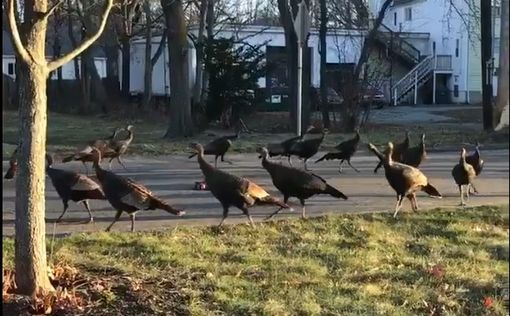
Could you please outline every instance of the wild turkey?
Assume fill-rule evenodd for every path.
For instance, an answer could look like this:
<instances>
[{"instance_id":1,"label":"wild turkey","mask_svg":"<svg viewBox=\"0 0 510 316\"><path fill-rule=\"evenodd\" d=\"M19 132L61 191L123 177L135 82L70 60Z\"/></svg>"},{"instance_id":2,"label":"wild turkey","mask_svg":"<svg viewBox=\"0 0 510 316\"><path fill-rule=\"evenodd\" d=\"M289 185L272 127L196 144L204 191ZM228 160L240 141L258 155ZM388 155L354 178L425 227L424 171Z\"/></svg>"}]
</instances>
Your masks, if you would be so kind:
<instances>
[{"instance_id":1,"label":"wild turkey","mask_svg":"<svg viewBox=\"0 0 510 316\"><path fill-rule=\"evenodd\" d=\"M421 141L419 145L415 147L409 148L402 154L402 163L418 168L421 163L425 160L427 155L425 147L425 134L421 134Z\"/></svg>"},{"instance_id":2,"label":"wild turkey","mask_svg":"<svg viewBox=\"0 0 510 316\"><path fill-rule=\"evenodd\" d=\"M332 152L329 152L319 159L314 162L316 163L325 160L341 160L339 167L339 172L342 173L342 165L344 161L348 161L347 162L351 168L352 168L357 172L361 172L353 166L350 161L355 152L357 151L360 140L359 130L356 130L356 134L354 138L348 140L341 143L335 147L336 150Z\"/></svg>"},{"instance_id":3,"label":"wild turkey","mask_svg":"<svg viewBox=\"0 0 510 316\"><path fill-rule=\"evenodd\" d=\"M318 126L311 125L305 132L303 135L293 137L286 140L280 143L271 143L267 144L267 148L269 152L269 157L273 157L278 156L287 157L289 163L292 167L291 155L290 152L293 145L300 141L305 141L320 138L322 137L323 128Z\"/></svg>"},{"instance_id":4,"label":"wild turkey","mask_svg":"<svg viewBox=\"0 0 510 316\"><path fill-rule=\"evenodd\" d=\"M239 139L240 132L238 131L235 135L225 136L216 139L212 141L205 145L204 150L204 155L215 155L215 167L217 167L217 161L218 157L221 157L221 161L226 163L232 164L232 162L224 160L224 156L231 146L233 140ZM187 158L190 159L196 156L198 154L194 153Z\"/></svg>"},{"instance_id":5,"label":"wild turkey","mask_svg":"<svg viewBox=\"0 0 510 316\"><path fill-rule=\"evenodd\" d=\"M471 165L472 165L475 171L477 177L481 172L483 168L484 162L480 155L480 151L479 149L480 145L477 141L475 151L473 154L466 156L466 162Z\"/></svg>"},{"instance_id":6,"label":"wild turkey","mask_svg":"<svg viewBox=\"0 0 510 316\"><path fill-rule=\"evenodd\" d=\"M467 185L466 196L467 200L469 201L469 190L471 186L476 193L478 192L474 186L473 181L476 176L476 171L472 165L466 162L466 150L462 147L460 158L458 164L454 166L451 173L455 181L458 186L460 195L460 205L463 206L465 205L464 198L464 192L463 187Z\"/></svg>"},{"instance_id":7,"label":"wild turkey","mask_svg":"<svg viewBox=\"0 0 510 316\"><path fill-rule=\"evenodd\" d=\"M88 142L87 146L86 146L73 154L63 158L61 163L66 163L72 161L81 161L85 168L87 175L88 173L88 168L85 162L93 162L93 157L92 152L94 147L101 151L102 156L112 155L116 153L111 149L110 144L115 138L116 136L122 129L116 128L111 136L105 139L96 140Z\"/></svg>"},{"instance_id":8,"label":"wild turkey","mask_svg":"<svg viewBox=\"0 0 510 316\"><path fill-rule=\"evenodd\" d=\"M112 172L102 169L100 165L101 155L100 151L94 148L92 152L93 160L93 166L106 198L109 202L117 211L113 222L107 227L106 231L109 231L114 224L120 217L123 211L129 214L131 221L131 231L133 232L135 228L135 213L140 210L150 210L161 209L175 215L181 216L186 213L182 210L176 209L157 197L144 186L135 182L132 180L118 175Z\"/></svg>"},{"instance_id":9,"label":"wild turkey","mask_svg":"<svg viewBox=\"0 0 510 316\"><path fill-rule=\"evenodd\" d=\"M275 186L284 196L285 205L290 197L295 197L299 199L302 207L302 217L305 218L305 200L317 194L328 194L334 197L346 200L349 199L343 193L330 185L322 178L310 172L292 167L274 163L268 160L268 150L264 147L257 149L262 158L262 165L269 173ZM268 219L280 212L282 208L280 208L269 216Z\"/></svg>"},{"instance_id":10,"label":"wild turkey","mask_svg":"<svg viewBox=\"0 0 510 316\"><path fill-rule=\"evenodd\" d=\"M293 144L290 149L289 154L296 156L304 160L304 169L307 170L307 160L316 154L319 150L321 144L327 132L327 129L323 129L317 137L298 141Z\"/></svg>"},{"instance_id":11,"label":"wild turkey","mask_svg":"<svg viewBox=\"0 0 510 316\"><path fill-rule=\"evenodd\" d=\"M109 168L111 171L111 164L113 159L117 159L117 160L122 166L126 171L127 169L121 159L121 155L123 155L127 150L134 137L132 130L133 126L128 124L124 130L129 134L125 139L118 140L112 139L108 146L111 150L106 151L103 156L103 158L110 158L109 163Z\"/></svg>"},{"instance_id":12,"label":"wild turkey","mask_svg":"<svg viewBox=\"0 0 510 316\"><path fill-rule=\"evenodd\" d=\"M93 221L93 217L89 206L88 201L93 199L100 200L104 200L106 199L100 185L88 177L87 176L70 171L52 168L53 162L53 157L46 153L46 162L47 160L46 172L50 179L55 189L62 200L64 207L62 213L55 222L60 222L68 208L68 201L71 200L77 203L82 202L89 214L89 223Z\"/></svg>"},{"instance_id":13,"label":"wild turkey","mask_svg":"<svg viewBox=\"0 0 510 316\"><path fill-rule=\"evenodd\" d=\"M204 148L199 143L191 143L190 147L196 154L200 168L205 178L206 183L213 196L222 204L223 210L223 217L218 227L221 227L228 215L229 209L232 205L241 210L248 218L251 225L254 225L251 215L249 213L248 208L255 205L276 205L286 209L290 208L288 205L269 195L264 189L248 179L233 175L214 167L204 160Z\"/></svg>"},{"instance_id":14,"label":"wild turkey","mask_svg":"<svg viewBox=\"0 0 510 316\"><path fill-rule=\"evenodd\" d=\"M404 197L406 197L410 200L413 211L417 211L418 207L416 197L416 191L423 191L433 197L442 198L441 195L435 187L430 184L426 176L418 169L414 167L393 161L392 157L393 151L393 145L390 141L385 157L372 143L367 144L369 148L383 163L386 178L391 187L397 192L397 202L393 216L395 218L402 205Z\"/></svg>"},{"instance_id":15,"label":"wild turkey","mask_svg":"<svg viewBox=\"0 0 510 316\"><path fill-rule=\"evenodd\" d=\"M406 134L405 139L402 143L398 144L394 147L392 158L393 161L397 162L401 162L402 160L402 153L404 153L409 147L410 140L409 137L410 132L406 130ZM383 166L383 161L379 161L378 165L374 168L374 173L377 173L378 169Z\"/></svg>"},{"instance_id":16,"label":"wild turkey","mask_svg":"<svg viewBox=\"0 0 510 316\"><path fill-rule=\"evenodd\" d=\"M299 136L296 136L279 143L272 143L268 144L269 157L273 157L278 156L287 157L289 164L292 165L290 152L290 148L303 137Z\"/></svg>"},{"instance_id":17,"label":"wild turkey","mask_svg":"<svg viewBox=\"0 0 510 316\"><path fill-rule=\"evenodd\" d=\"M15 176L17 169L17 156L19 148L20 145L18 145L13 152L9 160L9 167L4 177L6 179L11 179Z\"/></svg>"}]
</instances>

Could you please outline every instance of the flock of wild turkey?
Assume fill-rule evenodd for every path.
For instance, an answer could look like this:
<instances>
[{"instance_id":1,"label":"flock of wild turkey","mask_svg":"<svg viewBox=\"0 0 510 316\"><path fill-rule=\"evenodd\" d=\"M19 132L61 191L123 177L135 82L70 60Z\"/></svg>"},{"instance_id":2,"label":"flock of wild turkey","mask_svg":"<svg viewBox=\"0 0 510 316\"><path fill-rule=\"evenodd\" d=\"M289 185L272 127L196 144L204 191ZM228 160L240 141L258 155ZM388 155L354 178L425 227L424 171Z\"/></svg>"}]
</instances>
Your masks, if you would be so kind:
<instances>
[{"instance_id":1,"label":"flock of wild turkey","mask_svg":"<svg viewBox=\"0 0 510 316\"><path fill-rule=\"evenodd\" d=\"M283 202L272 196L264 189L252 181L217 168L217 159L231 163L223 158L238 135L220 137L204 146L198 143L190 143L190 149L194 152L189 158L197 157L200 168L205 178L205 184L210 191L223 207L223 217L219 225L223 224L228 215L229 208L233 206L241 210L253 224L248 208L255 205L274 205L280 207L268 217L268 220L283 209L291 209L287 203L290 196L299 199L302 209L302 217L305 217L305 201L314 195L323 194L347 200L347 196L307 169L307 160L316 154L328 130L318 127L310 127L304 135L258 148L257 152L262 161L262 167L270 174L273 184L283 195ZM178 216L185 214L183 210L175 208L156 196L144 186L130 179L103 169L99 162L108 157L110 170L112 161L116 159L126 169L121 159L133 139L132 125L123 128L117 128L109 138L89 142L86 147L63 159L62 162L81 161L87 170L86 162L92 162L97 178L97 182L85 175L70 171L53 168L53 157L47 154L47 174L64 204L64 209L57 222L61 220L67 210L69 201L82 202L89 213L89 222L94 221L87 200L96 199L107 200L117 212L113 222L106 228L108 232L124 211L131 217L131 232L135 227L135 215L137 211L161 209ZM394 146L390 141L386 150L383 154L372 144L368 143L368 148L380 159L374 171L384 166L386 179L398 196L393 217L396 217L405 197L409 198L413 210L418 210L416 192L423 191L432 197L443 197L418 168L426 157L425 138L423 133L419 145L411 148L408 131L404 141ZM482 171L483 164L477 143L475 152L467 157L464 147L461 151L459 163L452 169L452 175L459 189L461 205L465 205L464 194L469 199L470 188L477 192L472 180ZM340 144L315 162L330 160L340 160L340 173L345 160L355 171L360 172L351 163L351 159L356 152L360 141L360 134L357 130L355 137ZM9 179L14 177L17 165L17 149L10 159L10 166L4 178ZM288 157L289 166L273 162L268 158L277 156ZM293 167L291 156L296 156L304 160L304 169ZM216 157L214 166L205 160L204 155L212 155ZM119 136L120 132L128 133L124 138Z\"/></svg>"}]
</instances>

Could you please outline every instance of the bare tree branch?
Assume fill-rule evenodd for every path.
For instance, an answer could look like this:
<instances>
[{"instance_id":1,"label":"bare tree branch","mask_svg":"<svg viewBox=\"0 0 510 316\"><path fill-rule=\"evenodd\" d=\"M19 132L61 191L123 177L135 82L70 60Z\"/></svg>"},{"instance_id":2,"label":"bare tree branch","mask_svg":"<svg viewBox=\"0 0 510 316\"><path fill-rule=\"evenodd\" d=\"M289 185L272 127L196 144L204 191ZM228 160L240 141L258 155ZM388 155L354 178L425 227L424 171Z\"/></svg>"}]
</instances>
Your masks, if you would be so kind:
<instances>
[{"instance_id":1,"label":"bare tree branch","mask_svg":"<svg viewBox=\"0 0 510 316\"><path fill-rule=\"evenodd\" d=\"M95 34L91 37L85 41L81 43L81 45L69 53L62 57L54 61L48 63L47 67L50 72L57 69L70 61L75 58L95 42L100 36L105 28L108 18L108 16L112 8L113 4L113 0L107 0L106 7L101 17L101 22L99 27Z\"/></svg>"},{"instance_id":2,"label":"bare tree branch","mask_svg":"<svg viewBox=\"0 0 510 316\"><path fill-rule=\"evenodd\" d=\"M151 60L151 64L153 68L154 67L159 58L162 53L165 46L166 39L168 31L168 30L169 29L165 28L162 35L157 49L154 55Z\"/></svg>"},{"instance_id":3,"label":"bare tree branch","mask_svg":"<svg viewBox=\"0 0 510 316\"><path fill-rule=\"evenodd\" d=\"M9 27L11 31L12 36L11 37L17 52L23 60L27 63L35 63L41 66L42 62L37 60L32 56L30 52L26 50L21 40L18 28L16 23L16 19L14 9L14 0L7 0L8 12L8 17Z\"/></svg>"},{"instance_id":4,"label":"bare tree branch","mask_svg":"<svg viewBox=\"0 0 510 316\"><path fill-rule=\"evenodd\" d=\"M48 19L51 14L57 9L59 5L63 3L63 0L60 0L54 4L42 17L44 19Z\"/></svg>"}]
</instances>

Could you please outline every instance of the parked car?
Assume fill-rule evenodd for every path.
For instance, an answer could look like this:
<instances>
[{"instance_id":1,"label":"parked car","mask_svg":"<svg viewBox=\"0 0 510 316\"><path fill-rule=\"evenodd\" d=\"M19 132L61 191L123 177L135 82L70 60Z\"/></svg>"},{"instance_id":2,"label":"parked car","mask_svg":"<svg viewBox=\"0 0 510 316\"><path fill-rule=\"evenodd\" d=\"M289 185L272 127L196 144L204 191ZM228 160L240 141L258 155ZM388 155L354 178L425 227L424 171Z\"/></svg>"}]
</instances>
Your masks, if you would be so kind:
<instances>
[{"instance_id":1,"label":"parked car","mask_svg":"<svg viewBox=\"0 0 510 316\"><path fill-rule=\"evenodd\" d=\"M384 105L388 105L384 92L380 89L374 88L368 88L363 95L362 100L363 103L367 103L378 106L376 107L381 109Z\"/></svg>"}]
</instances>

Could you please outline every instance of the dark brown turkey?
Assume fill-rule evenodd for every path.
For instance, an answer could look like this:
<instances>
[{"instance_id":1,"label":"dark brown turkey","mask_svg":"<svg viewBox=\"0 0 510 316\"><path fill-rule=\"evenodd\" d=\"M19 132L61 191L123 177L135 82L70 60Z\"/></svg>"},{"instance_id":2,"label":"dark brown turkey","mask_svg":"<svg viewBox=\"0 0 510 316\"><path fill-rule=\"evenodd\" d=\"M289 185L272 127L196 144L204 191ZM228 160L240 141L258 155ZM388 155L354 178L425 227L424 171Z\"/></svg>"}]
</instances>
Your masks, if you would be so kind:
<instances>
[{"instance_id":1,"label":"dark brown turkey","mask_svg":"<svg viewBox=\"0 0 510 316\"><path fill-rule=\"evenodd\" d=\"M78 151L73 154L63 158L61 162L66 163L72 161L81 161L88 175L88 168L85 162L93 162L93 156L92 152L94 148L98 149L101 153L102 157L115 154L115 152L110 146L111 141L113 141L117 135L122 129L117 127L112 134L112 135L104 139L101 139L88 142L84 148L80 148Z\"/></svg>"},{"instance_id":2,"label":"dark brown turkey","mask_svg":"<svg viewBox=\"0 0 510 316\"><path fill-rule=\"evenodd\" d=\"M393 151L392 157L392 161L397 162L401 162L403 157L402 156L405 151L409 148L410 140L409 136L411 132L407 131L406 132L405 140L401 143L398 144L394 146ZM373 173L377 173L378 169L383 166L383 161L379 161L377 166L375 168ZM387 151L389 150L387 147ZM386 155L386 151L384 154Z\"/></svg>"},{"instance_id":3,"label":"dark brown turkey","mask_svg":"<svg viewBox=\"0 0 510 316\"><path fill-rule=\"evenodd\" d=\"M478 193L476 189L473 184L473 180L475 179L476 175L476 171L471 164L466 162L466 150L462 147L460 155L459 163L454 166L451 173L459 189L460 197L460 205L463 206L465 205L464 198L464 187L466 187L465 193L468 203L469 199L470 187L472 187L475 192Z\"/></svg>"},{"instance_id":4,"label":"dark brown turkey","mask_svg":"<svg viewBox=\"0 0 510 316\"><path fill-rule=\"evenodd\" d=\"M222 162L226 162L232 165L232 162L224 160L224 156L231 146L234 140L238 139L240 135L239 131L234 135L224 136L216 139L212 141L205 145L204 150L204 155L215 155L215 167L217 167L217 160L220 156ZM188 157L190 159L196 156L198 154L194 153Z\"/></svg>"},{"instance_id":5,"label":"dark brown turkey","mask_svg":"<svg viewBox=\"0 0 510 316\"><path fill-rule=\"evenodd\" d=\"M318 152L326 134L329 133L327 129L312 127L302 139L292 144L288 153L292 156L296 156L304 160L304 169L308 171L307 164L307 160L312 157ZM290 158L289 161L290 164Z\"/></svg>"},{"instance_id":6,"label":"dark brown turkey","mask_svg":"<svg viewBox=\"0 0 510 316\"><path fill-rule=\"evenodd\" d=\"M180 216L185 214L185 212L171 206L164 201L154 195L150 190L130 179L118 175L112 172L102 169L100 165L101 155L100 151L94 148L92 152L93 156L93 165L99 182L108 201L117 211L113 222L107 227L106 231L109 231L114 224L120 217L123 211L128 213L131 219L131 231L133 232L135 228L135 213L140 210L151 210L160 209L168 212L172 214Z\"/></svg>"},{"instance_id":7,"label":"dark brown turkey","mask_svg":"<svg viewBox=\"0 0 510 316\"><path fill-rule=\"evenodd\" d=\"M313 173L300 169L275 163L268 160L269 153L265 146L257 150L262 158L262 165L269 173L272 179L274 185L284 196L285 205L290 197L295 197L299 199L302 207L302 217L306 218L305 203L306 199L318 194L327 194L334 197L346 200L349 199L341 192L327 183L324 179ZM280 208L269 216L268 219L280 212L282 208Z\"/></svg>"},{"instance_id":8,"label":"dark brown turkey","mask_svg":"<svg viewBox=\"0 0 510 316\"><path fill-rule=\"evenodd\" d=\"M406 197L410 200L413 211L418 211L418 206L416 196L416 192L421 190L433 197L442 198L441 195L435 187L430 184L426 176L418 169L411 166L396 162L394 162L392 158L393 150L393 145L390 141L387 148L386 154L384 155L371 143L368 144L369 149L376 155L383 164L386 178L389 184L395 191L397 195L397 202L393 216L395 218L402 205L404 197Z\"/></svg>"},{"instance_id":9,"label":"dark brown turkey","mask_svg":"<svg viewBox=\"0 0 510 316\"><path fill-rule=\"evenodd\" d=\"M10 179L14 178L15 175L17 170L17 158L19 147L21 145L18 145L13 152L9 160L9 167L4 177L6 179Z\"/></svg>"},{"instance_id":10,"label":"dark brown turkey","mask_svg":"<svg viewBox=\"0 0 510 316\"><path fill-rule=\"evenodd\" d=\"M325 160L340 160L339 168L339 172L342 173L342 166L345 160L351 168L353 168L357 172L361 172L353 166L350 161L352 157L355 153L357 151L360 140L359 130L356 130L356 134L354 138L350 139L339 144L335 147L335 151L329 152L315 162L316 163Z\"/></svg>"},{"instance_id":11,"label":"dark brown turkey","mask_svg":"<svg viewBox=\"0 0 510 316\"><path fill-rule=\"evenodd\" d=\"M128 134L125 139L113 139L109 142L108 147L112 150L108 150L104 152L103 158L110 158L109 163L109 168L111 171L111 166L113 159L117 159L118 163L127 171L127 169L121 159L121 155L122 155L126 152L134 137L132 129L134 127L131 125L127 125L124 129Z\"/></svg>"},{"instance_id":12,"label":"dark brown turkey","mask_svg":"<svg viewBox=\"0 0 510 316\"><path fill-rule=\"evenodd\" d=\"M402 163L418 168L425 159L426 159L427 155L425 147L425 134L422 134L420 143L418 146L409 148L403 152L402 157Z\"/></svg>"},{"instance_id":13,"label":"dark brown turkey","mask_svg":"<svg viewBox=\"0 0 510 316\"><path fill-rule=\"evenodd\" d=\"M89 214L89 223L93 221L93 217L87 200L106 200L105 196L99 184L87 176L70 171L52 168L53 160L52 155L46 154L46 159L47 163L46 168L46 173L49 177L55 189L63 203L63 211L56 221L59 223L69 207L68 203L70 200L77 203L82 202Z\"/></svg>"},{"instance_id":14,"label":"dark brown turkey","mask_svg":"<svg viewBox=\"0 0 510 316\"><path fill-rule=\"evenodd\" d=\"M466 162L471 165L472 165L475 171L476 175L476 176L480 175L484 165L484 161L485 160L481 159L480 151L479 149L480 145L477 141L474 153L470 155L466 156Z\"/></svg>"},{"instance_id":15,"label":"dark brown turkey","mask_svg":"<svg viewBox=\"0 0 510 316\"><path fill-rule=\"evenodd\" d=\"M264 189L248 179L233 175L214 167L204 159L204 148L199 143L193 143L189 145L196 155L201 170L205 178L205 181L210 191L213 195L221 204L223 208L223 216L219 226L220 228L228 216L229 208L232 206L236 207L242 211L248 218L251 225L255 225L249 212L248 208L257 205L275 205L286 209L290 208L287 204L283 203L269 194Z\"/></svg>"}]
</instances>

